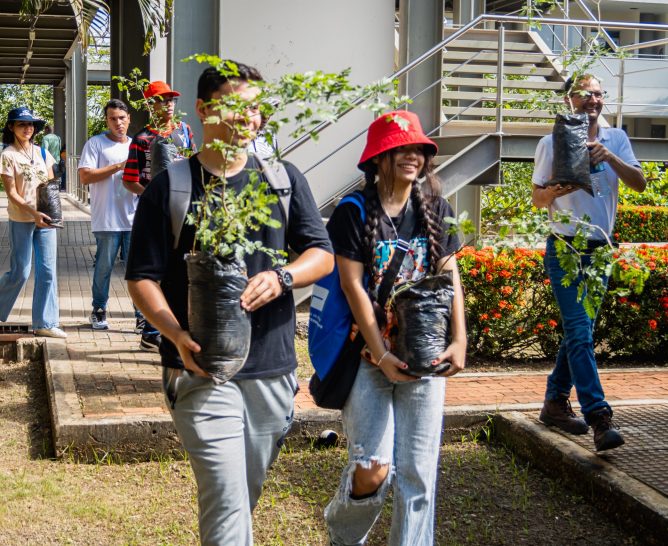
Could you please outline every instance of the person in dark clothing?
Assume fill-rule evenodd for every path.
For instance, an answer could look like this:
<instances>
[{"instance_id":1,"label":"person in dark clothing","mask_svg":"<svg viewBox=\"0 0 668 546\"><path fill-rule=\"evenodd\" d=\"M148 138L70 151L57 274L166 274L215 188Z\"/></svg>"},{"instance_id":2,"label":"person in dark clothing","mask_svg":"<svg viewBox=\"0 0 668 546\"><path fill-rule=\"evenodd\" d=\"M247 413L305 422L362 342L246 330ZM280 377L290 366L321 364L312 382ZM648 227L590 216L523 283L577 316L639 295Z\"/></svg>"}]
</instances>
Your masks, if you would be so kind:
<instances>
[{"instance_id":1,"label":"person in dark clothing","mask_svg":"<svg viewBox=\"0 0 668 546\"><path fill-rule=\"evenodd\" d=\"M160 350L163 367L163 387L178 434L191 462L198 486L200 538L203 544L248 545L253 543L251 513L257 503L268 467L278 454L282 440L291 425L296 388L295 311L291 288L307 286L333 270L333 251L305 177L292 164L284 163L291 182L289 223L278 229L263 226L251 236L267 247L283 251L288 244L300 257L282 268L274 268L268 255L257 252L246 257L249 282L241 298L241 305L251 313L251 343L249 356L243 368L230 380L224 383L216 382L195 364L193 354L201 349L188 332L187 300L188 282L184 255L193 249L195 226L183 224L175 250L169 202L169 171L162 172L145 188L136 213L126 277L134 301L164 337ZM228 188L238 190L251 182L249 171L259 169L259 162L244 151L259 128L260 116L257 107L250 107L242 120L216 110L211 103L234 92L251 102L260 90L252 84L262 79L256 69L238 63L238 77L230 78L209 67L203 72L198 83L197 115L203 123L203 146L201 152L188 159L191 176L190 213L203 195L203 180L225 175ZM215 139L236 146L237 154L225 156L210 145ZM283 222L278 203L272 206L272 217ZM211 116L221 116L220 123L210 123Z\"/></svg>"},{"instance_id":2,"label":"person in dark clothing","mask_svg":"<svg viewBox=\"0 0 668 546\"><path fill-rule=\"evenodd\" d=\"M151 180L151 153L152 145L157 138L168 137L181 146L196 151L191 128L184 121L177 124L173 121L177 100L181 93L171 89L167 83L157 80L149 84L144 91L144 98L151 102L150 106L152 115L158 127L154 127L150 124L146 126L138 133L134 135L131 142L128 156L122 178L124 187L133 194L141 195ZM162 340L158 330L142 317L137 321L136 332L141 333L140 350L157 352Z\"/></svg>"}]
</instances>

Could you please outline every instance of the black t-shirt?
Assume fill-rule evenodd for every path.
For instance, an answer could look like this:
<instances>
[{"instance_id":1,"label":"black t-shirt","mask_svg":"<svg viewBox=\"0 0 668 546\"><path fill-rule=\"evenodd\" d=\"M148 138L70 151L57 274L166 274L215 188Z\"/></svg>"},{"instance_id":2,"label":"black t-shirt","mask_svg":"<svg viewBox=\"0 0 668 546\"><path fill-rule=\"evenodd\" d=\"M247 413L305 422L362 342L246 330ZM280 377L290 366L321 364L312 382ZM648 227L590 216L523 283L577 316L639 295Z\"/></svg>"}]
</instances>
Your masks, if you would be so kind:
<instances>
[{"instance_id":1,"label":"black t-shirt","mask_svg":"<svg viewBox=\"0 0 668 546\"><path fill-rule=\"evenodd\" d=\"M354 203L343 203L335 209L327 225L327 229L336 254L361 263L368 263L370 252L364 241L364 222L362 222L359 208ZM397 243L396 227L397 231L406 211L402 211L399 216L389 219L386 214L381 214L379 224L380 228L373 254L373 268L374 276L370 291L375 297L382 279L382 275L388 266ZM429 271L429 255L427 235L418 220L414 228L410 243L396 279L395 284L411 280L415 281L424 277ZM442 222L445 217L454 215L451 207L443 198L437 197L433 202L432 208L442 229L438 240L445 256L458 251L459 245L457 236L448 234L449 225Z\"/></svg>"},{"instance_id":2,"label":"black t-shirt","mask_svg":"<svg viewBox=\"0 0 668 546\"><path fill-rule=\"evenodd\" d=\"M182 328L188 329L187 310L188 279L184 257L193 247L195 226L185 224L182 229L177 250L173 249L174 238L172 233L169 205L169 180L166 170L154 178L140 198L133 225L131 245L127 263L126 280L150 279L159 282L166 299ZM292 292L275 299L251 314L252 331L250 352L246 363L234 378L252 379L282 375L296 369L296 358L294 347L295 325L295 310ZM292 184L287 239L283 227L277 229L264 227L250 235L251 240L262 240L265 246L277 249L285 249L285 241L298 255L310 248L320 248L333 252L319 212L305 178L294 165L286 162L285 166ZM211 175L201 166L196 155L189 159L192 178L192 192L189 212L193 212L193 203L203 197L202 174L208 179ZM257 252L245 258L249 277L273 267L270 258L263 253ZM164 337L160 349L163 366L181 368L183 364L174 345ZM260 170L256 160L249 156L245 169L228 179L228 187L237 191L250 181L247 170ZM284 224L284 219L278 203L272 206L272 217Z\"/></svg>"}]
</instances>

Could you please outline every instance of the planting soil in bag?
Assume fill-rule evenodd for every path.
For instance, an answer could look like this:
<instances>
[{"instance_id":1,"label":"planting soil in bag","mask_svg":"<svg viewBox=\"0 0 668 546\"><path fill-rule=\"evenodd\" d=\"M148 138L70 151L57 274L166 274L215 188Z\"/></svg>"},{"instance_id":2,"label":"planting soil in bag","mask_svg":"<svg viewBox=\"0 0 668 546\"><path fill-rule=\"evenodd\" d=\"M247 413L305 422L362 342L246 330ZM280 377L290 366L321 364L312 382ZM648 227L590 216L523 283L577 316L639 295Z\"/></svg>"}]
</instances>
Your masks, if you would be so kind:
<instances>
[{"instance_id":1,"label":"planting soil in bag","mask_svg":"<svg viewBox=\"0 0 668 546\"><path fill-rule=\"evenodd\" d=\"M192 337L201 347L201 352L193 354L196 364L220 381L228 381L241 369L247 358L250 346L251 330L250 315L240 307L240 297L247 285L246 269L242 262L231 260L222 260L210 254L197 252L186 257L189 282L188 303L188 313L189 329Z\"/></svg>"},{"instance_id":2,"label":"planting soil in bag","mask_svg":"<svg viewBox=\"0 0 668 546\"><path fill-rule=\"evenodd\" d=\"M51 179L44 183L40 184L37 188L37 210L49 216L51 219L50 225L56 227L63 228L63 218L60 197L60 180L56 179Z\"/></svg>"},{"instance_id":3,"label":"planting soil in bag","mask_svg":"<svg viewBox=\"0 0 668 546\"><path fill-rule=\"evenodd\" d=\"M580 114L557 114L553 130L553 178L547 185L561 184L575 186L593 195L592 184L590 174L590 164L589 151L586 144L588 139L588 118L586 113Z\"/></svg>"},{"instance_id":4,"label":"planting soil in bag","mask_svg":"<svg viewBox=\"0 0 668 546\"><path fill-rule=\"evenodd\" d=\"M421 376L439 373L448 367L450 363L444 362L435 367L430 364L447 348L449 341L450 322L454 292L451 273L447 272L437 276L430 276L414 283L406 283L396 289L392 301L392 311L397 324L397 331L392 350L397 357L408 364L410 375Z\"/></svg>"}]
</instances>

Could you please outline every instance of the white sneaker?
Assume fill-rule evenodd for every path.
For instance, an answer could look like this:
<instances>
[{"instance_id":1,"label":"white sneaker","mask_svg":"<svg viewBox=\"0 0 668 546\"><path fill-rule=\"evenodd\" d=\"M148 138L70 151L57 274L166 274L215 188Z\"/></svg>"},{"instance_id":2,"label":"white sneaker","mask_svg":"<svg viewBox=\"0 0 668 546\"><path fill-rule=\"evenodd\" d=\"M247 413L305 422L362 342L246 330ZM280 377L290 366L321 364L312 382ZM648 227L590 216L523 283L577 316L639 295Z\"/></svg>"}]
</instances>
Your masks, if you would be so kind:
<instances>
[{"instance_id":1,"label":"white sneaker","mask_svg":"<svg viewBox=\"0 0 668 546\"><path fill-rule=\"evenodd\" d=\"M93 309L93 310L89 318L93 330L106 330L109 328L106 316L106 312L103 308Z\"/></svg>"},{"instance_id":2,"label":"white sneaker","mask_svg":"<svg viewBox=\"0 0 668 546\"><path fill-rule=\"evenodd\" d=\"M61 329L57 327L50 328L43 328L34 330L34 335L38 337L65 338L67 338L67 334Z\"/></svg>"}]
</instances>

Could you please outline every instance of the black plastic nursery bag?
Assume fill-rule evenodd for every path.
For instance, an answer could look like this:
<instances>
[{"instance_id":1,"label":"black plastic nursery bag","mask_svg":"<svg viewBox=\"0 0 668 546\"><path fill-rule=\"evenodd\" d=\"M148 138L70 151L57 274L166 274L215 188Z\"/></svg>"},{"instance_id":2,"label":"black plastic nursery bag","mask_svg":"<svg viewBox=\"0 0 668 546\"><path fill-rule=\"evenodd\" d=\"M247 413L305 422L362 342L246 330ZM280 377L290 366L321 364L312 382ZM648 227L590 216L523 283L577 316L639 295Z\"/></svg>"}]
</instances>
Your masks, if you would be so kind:
<instances>
[{"instance_id":1,"label":"black plastic nursery bag","mask_svg":"<svg viewBox=\"0 0 668 546\"><path fill-rule=\"evenodd\" d=\"M50 225L56 227L63 228L63 218L60 197L60 180L54 178L38 185L36 192L37 202L37 210L45 214L51 218Z\"/></svg>"},{"instance_id":2,"label":"black plastic nursery bag","mask_svg":"<svg viewBox=\"0 0 668 546\"><path fill-rule=\"evenodd\" d=\"M247 285L247 278L244 264L233 260L221 260L210 254L198 252L186 257L189 282L188 303L188 313L189 329L192 337L201 347L201 351L193 355L198 366L218 380L225 382L232 378L243 366L249 353L251 333L250 314L241 308L240 297Z\"/></svg>"},{"instance_id":3,"label":"black plastic nursery bag","mask_svg":"<svg viewBox=\"0 0 668 546\"><path fill-rule=\"evenodd\" d=\"M408 374L419 376L441 373L450 363L444 362L435 367L430 363L446 349L449 343L450 325L454 292L451 271L444 274L426 277L418 282L405 284L396 288L392 303L392 308L398 327L392 350L398 358L407 363L409 367Z\"/></svg>"},{"instance_id":4,"label":"black plastic nursery bag","mask_svg":"<svg viewBox=\"0 0 668 546\"><path fill-rule=\"evenodd\" d=\"M177 146L171 138L167 138L160 136L156 136L150 146L151 162L151 177L155 178L158 174L167 169L170 163L182 157Z\"/></svg>"},{"instance_id":5,"label":"black plastic nursery bag","mask_svg":"<svg viewBox=\"0 0 668 546\"><path fill-rule=\"evenodd\" d=\"M590 164L589 151L586 144L588 139L588 117L586 113L580 114L557 114L553 130L553 177L547 185L561 184L575 186L593 195L592 184L590 174Z\"/></svg>"}]
</instances>

